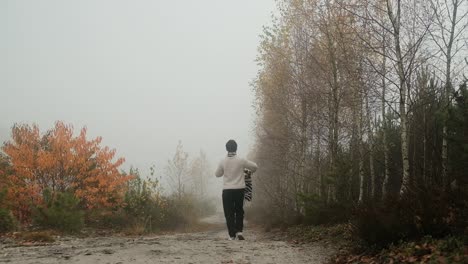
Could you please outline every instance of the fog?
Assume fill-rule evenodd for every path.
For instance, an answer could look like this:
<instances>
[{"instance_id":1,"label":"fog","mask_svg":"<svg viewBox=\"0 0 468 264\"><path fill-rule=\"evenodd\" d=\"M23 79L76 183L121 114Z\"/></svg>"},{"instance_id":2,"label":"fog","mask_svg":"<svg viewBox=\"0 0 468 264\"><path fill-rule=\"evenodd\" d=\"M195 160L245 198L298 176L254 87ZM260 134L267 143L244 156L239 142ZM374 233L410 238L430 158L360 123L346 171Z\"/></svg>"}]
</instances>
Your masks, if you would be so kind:
<instances>
[{"instance_id":1,"label":"fog","mask_svg":"<svg viewBox=\"0 0 468 264\"><path fill-rule=\"evenodd\" d=\"M117 156L127 158L123 169L135 166L145 173L152 164L160 172L174 152L179 139L192 158L202 149L213 167L225 154L224 143L231 138L237 139L240 155L246 155L254 142L253 127L254 123L253 92L249 84L256 75L258 69L255 60L263 26L268 24L275 6L274 0L254 0L223 1L217 0L187 1L18 1L0 1L0 95L0 142L10 139L10 127L15 123L37 123L42 131L52 128L55 121L60 120L73 125L77 131L83 126L87 126L89 137L103 136L103 144L117 150Z\"/></svg>"}]
</instances>

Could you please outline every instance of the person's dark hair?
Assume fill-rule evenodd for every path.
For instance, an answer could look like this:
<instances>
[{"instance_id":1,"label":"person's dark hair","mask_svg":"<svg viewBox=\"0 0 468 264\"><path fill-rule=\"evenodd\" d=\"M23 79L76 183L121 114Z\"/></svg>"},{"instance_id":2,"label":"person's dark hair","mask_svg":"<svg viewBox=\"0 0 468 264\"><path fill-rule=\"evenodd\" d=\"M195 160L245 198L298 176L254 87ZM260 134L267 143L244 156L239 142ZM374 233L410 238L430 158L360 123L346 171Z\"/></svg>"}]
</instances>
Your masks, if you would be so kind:
<instances>
[{"instance_id":1,"label":"person's dark hair","mask_svg":"<svg viewBox=\"0 0 468 264\"><path fill-rule=\"evenodd\" d=\"M226 144L226 150L229 152L236 152L237 150L237 145L236 141L231 139L232 140L229 140Z\"/></svg>"}]
</instances>

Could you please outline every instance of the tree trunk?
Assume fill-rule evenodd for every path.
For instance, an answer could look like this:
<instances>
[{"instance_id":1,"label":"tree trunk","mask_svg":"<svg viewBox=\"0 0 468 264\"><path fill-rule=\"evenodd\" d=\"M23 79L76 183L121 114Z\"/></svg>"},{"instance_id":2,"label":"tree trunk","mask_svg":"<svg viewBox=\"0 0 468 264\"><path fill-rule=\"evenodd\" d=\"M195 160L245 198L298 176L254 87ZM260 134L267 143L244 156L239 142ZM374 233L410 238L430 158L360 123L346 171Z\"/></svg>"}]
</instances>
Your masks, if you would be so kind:
<instances>
[{"instance_id":1,"label":"tree trunk","mask_svg":"<svg viewBox=\"0 0 468 264\"><path fill-rule=\"evenodd\" d=\"M359 120L355 120L358 122L358 133L359 163L359 173L360 185L359 198L358 203L362 203L364 199L364 183L365 179L364 174L364 148L362 140L363 122L362 100L362 99L359 92Z\"/></svg>"},{"instance_id":2,"label":"tree trunk","mask_svg":"<svg viewBox=\"0 0 468 264\"><path fill-rule=\"evenodd\" d=\"M450 35L449 40L447 44L446 61L446 72L445 77L446 77L444 90L445 118L443 128L442 154L442 183L444 188L446 188L449 182L448 175L448 152L447 133L447 129L448 109L450 105L451 81L451 70L452 50L455 34L455 27L457 23L457 13L459 4L459 0L455 0L452 2L453 6L451 21Z\"/></svg>"},{"instance_id":3,"label":"tree trunk","mask_svg":"<svg viewBox=\"0 0 468 264\"><path fill-rule=\"evenodd\" d=\"M387 127L386 104L386 59L385 55L386 51L385 34L383 37L383 51L384 57L383 55L382 70L382 121L383 141L384 163L384 178L382 186L382 197L385 198L387 197L389 189L389 164L388 159L389 161L388 152L387 131L388 125Z\"/></svg>"},{"instance_id":4,"label":"tree trunk","mask_svg":"<svg viewBox=\"0 0 468 264\"><path fill-rule=\"evenodd\" d=\"M339 108L339 92L338 73L338 69L335 51L335 43L332 37L330 32L326 32L327 36L328 47L329 57L332 69L331 97L329 101L330 106L330 129L329 134L330 144L329 142L330 150L330 170L334 178L334 183L328 185L328 195L327 202L336 201L336 177L335 173L336 169L336 162L338 151L338 146Z\"/></svg>"},{"instance_id":5,"label":"tree trunk","mask_svg":"<svg viewBox=\"0 0 468 264\"><path fill-rule=\"evenodd\" d=\"M318 189L319 197L321 200L325 200L324 197L325 190L324 189L324 178L323 174L321 170L321 158L320 160L321 152L321 130L319 127L316 135L317 139L316 148L316 166L319 184L318 185Z\"/></svg>"},{"instance_id":6,"label":"tree trunk","mask_svg":"<svg viewBox=\"0 0 468 264\"><path fill-rule=\"evenodd\" d=\"M374 144L372 126L371 117L371 113L369 105L369 101L368 94L366 94L366 99L365 97L366 102L367 128L368 139L369 149L369 166L371 185L371 193L370 195L371 199L375 199L376 187L376 183L374 165Z\"/></svg>"},{"instance_id":7,"label":"tree trunk","mask_svg":"<svg viewBox=\"0 0 468 264\"><path fill-rule=\"evenodd\" d=\"M387 11L393 26L393 33L395 48L397 71L400 83L399 88L399 104L401 133L400 131L401 143L402 169L403 173L402 182L400 189L400 195L406 193L409 188L410 180L408 142L408 118L406 110L406 97L409 86L407 82L407 76L404 69L404 63L401 50L400 37L401 0L398 0L396 17L393 13L391 3L387 1Z\"/></svg>"}]
</instances>

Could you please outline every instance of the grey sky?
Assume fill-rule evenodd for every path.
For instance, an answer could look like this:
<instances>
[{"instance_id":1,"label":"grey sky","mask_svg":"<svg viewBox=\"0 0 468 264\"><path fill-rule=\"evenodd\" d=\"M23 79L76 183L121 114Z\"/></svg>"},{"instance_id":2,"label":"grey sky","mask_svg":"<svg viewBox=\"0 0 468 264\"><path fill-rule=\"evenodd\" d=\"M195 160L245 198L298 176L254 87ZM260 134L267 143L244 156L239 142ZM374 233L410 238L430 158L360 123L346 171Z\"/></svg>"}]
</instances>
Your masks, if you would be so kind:
<instances>
[{"instance_id":1,"label":"grey sky","mask_svg":"<svg viewBox=\"0 0 468 264\"><path fill-rule=\"evenodd\" d=\"M102 1L62 1L4 1L0 2L0 142L10 138L10 128L15 122L36 123L44 130L51 128L56 120L62 120L79 128L86 125L90 137L103 136L103 144L117 149L117 155L126 157L126 167L131 164L146 170L153 163L161 168L174 152L178 141L182 140L185 150L195 156L201 148L206 151L211 161L217 161L224 152L224 143L231 137L238 141L241 154L246 154L254 139L252 131L254 118L253 93L249 84L256 75L257 67L255 62L262 26L269 24L275 5L274 0L229 0Z\"/></svg>"}]
</instances>

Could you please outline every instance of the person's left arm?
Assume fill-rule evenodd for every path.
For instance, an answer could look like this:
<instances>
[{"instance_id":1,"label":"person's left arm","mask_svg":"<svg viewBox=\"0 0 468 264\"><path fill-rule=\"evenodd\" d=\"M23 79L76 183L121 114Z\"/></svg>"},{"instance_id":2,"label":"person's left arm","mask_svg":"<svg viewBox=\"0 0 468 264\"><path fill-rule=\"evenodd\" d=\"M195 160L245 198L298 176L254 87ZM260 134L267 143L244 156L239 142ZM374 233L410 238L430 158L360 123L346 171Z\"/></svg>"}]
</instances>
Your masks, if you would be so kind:
<instances>
[{"instance_id":1,"label":"person's left arm","mask_svg":"<svg viewBox=\"0 0 468 264\"><path fill-rule=\"evenodd\" d=\"M244 161L244 168L246 168L252 172L253 174L258 168L257 164L253 162L246 159Z\"/></svg>"}]
</instances>

